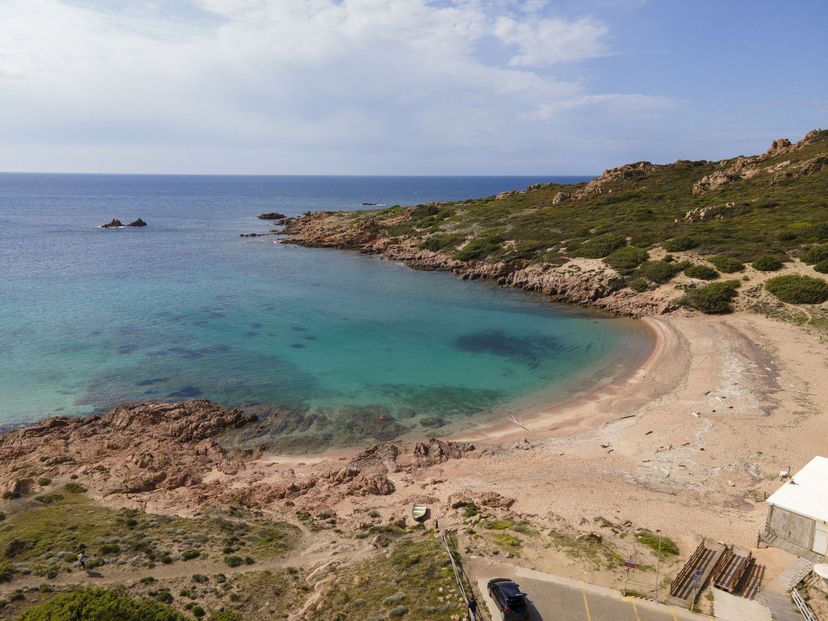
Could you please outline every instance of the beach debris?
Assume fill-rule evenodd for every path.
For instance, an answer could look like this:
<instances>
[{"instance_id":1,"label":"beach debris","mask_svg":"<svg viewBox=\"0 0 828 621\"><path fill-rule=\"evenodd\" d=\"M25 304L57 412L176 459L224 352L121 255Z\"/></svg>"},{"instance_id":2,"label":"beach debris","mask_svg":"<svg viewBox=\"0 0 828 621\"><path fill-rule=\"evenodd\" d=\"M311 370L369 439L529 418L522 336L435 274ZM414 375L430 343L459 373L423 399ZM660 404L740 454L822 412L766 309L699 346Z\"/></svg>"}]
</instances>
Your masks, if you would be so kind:
<instances>
[{"instance_id":1,"label":"beach debris","mask_svg":"<svg viewBox=\"0 0 828 621\"><path fill-rule=\"evenodd\" d=\"M650 430L648 431L644 434L645 436L650 435L653 433L653 430Z\"/></svg>"},{"instance_id":2,"label":"beach debris","mask_svg":"<svg viewBox=\"0 0 828 621\"><path fill-rule=\"evenodd\" d=\"M611 443L607 442L609 443L603 444L600 445L600 447L605 449L609 448Z\"/></svg>"},{"instance_id":3,"label":"beach debris","mask_svg":"<svg viewBox=\"0 0 828 621\"><path fill-rule=\"evenodd\" d=\"M784 469L779 471L779 475L780 480L784 480L790 476L790 467L788 467Z\"/></svg>"},{"instance_id":4,"label":"beach debris","mask_svg":"<svg viewBox=\"0 0 828 621\"><path fill-rule=\"evenodd\" d=\"M533 447L525 436L520 442L514 444L512 448L520 450L529 450Z\"/></svg>"},{"instance_id":5,"label":"beach debris","mask_svg":"<svg viewBox=\"0 0 828 621\"><path fill-rule=\"evenodd\" d=\"M511 422L527 431L530 431L527 427L520 422L513 414L512 416L508 417Z\"/></svg>"},{"instance_id":6,"label":"beach debris","mask_svg":"<svg viewBox=\"0 0 828 621\"><path fill-rule=\"evenodd\" d=\"M700 412L698 411L694 411L690 413L692 414L691 415L698 418L700 417Z\"/></svg>"}]
</instances>

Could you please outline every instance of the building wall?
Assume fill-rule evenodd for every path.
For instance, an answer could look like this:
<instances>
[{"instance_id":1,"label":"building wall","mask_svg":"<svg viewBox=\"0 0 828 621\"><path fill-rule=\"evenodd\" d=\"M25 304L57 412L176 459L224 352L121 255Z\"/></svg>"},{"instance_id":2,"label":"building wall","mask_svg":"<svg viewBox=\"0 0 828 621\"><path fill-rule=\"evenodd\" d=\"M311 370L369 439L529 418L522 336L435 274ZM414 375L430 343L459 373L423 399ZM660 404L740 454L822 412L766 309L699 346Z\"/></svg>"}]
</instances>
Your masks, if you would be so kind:
<instances>
[{"instance_id":1,"label":"building wall","mask_svg":"<svg viewBox=\"0 0 828 621\"><path fill-rule=\"evenodd\" d=\"M770 526L778 536L792 543L809 550L813 549L815 524L814 520L789 511L776 506L771 506L768 521Z\"/></svg>"}]
</instances>

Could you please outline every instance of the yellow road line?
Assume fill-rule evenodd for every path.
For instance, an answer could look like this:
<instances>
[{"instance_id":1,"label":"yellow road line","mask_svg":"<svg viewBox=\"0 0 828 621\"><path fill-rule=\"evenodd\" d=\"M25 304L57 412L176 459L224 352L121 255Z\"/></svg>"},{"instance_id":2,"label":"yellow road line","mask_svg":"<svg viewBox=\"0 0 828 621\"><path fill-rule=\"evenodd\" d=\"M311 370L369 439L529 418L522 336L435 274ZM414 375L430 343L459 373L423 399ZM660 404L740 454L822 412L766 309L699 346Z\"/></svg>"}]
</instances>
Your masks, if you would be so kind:
<instances>
[{"instance_id":1,"label":"yellow road line","mask_svg":"<svg viewBox=\"0 0 828 621\"><path fill-rule=\"evenodd\" d=\"M587 618L587 621L591 621L591 616L584 587L583 582L581 582L580 585L581 590Z\"/></svg>"},{"instance_id":2,"label":"yellow road line","mask_svg":"<svg viewBox=\"0 0 828 621\"><path fill-rule=\"evenodd\" d=\"M628 600L632 605L637 621L641 621L640 617L638 613L636 604L634 598L628 598Z\"/></svg>"},{"instance_id":3,"label":"yellow road line","mask_svg":"<svg viewBox=\"0 0 828 621\"><path fill-rule=\"evenodd\" d=\"M678 619L675 612L675 610L671 605L670 610L674 619L674 621L678 621Z\"/></svg>"}]
</instances>

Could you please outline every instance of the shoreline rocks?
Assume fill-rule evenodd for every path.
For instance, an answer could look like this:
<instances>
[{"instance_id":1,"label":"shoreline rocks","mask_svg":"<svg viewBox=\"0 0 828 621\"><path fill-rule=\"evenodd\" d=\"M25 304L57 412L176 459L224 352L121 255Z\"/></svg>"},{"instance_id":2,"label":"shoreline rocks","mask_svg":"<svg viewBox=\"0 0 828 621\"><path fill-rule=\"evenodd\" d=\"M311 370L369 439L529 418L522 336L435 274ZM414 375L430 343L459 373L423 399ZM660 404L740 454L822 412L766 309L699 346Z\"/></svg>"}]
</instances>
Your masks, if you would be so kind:
<instances>
[{"instance_id":1,"label":"shoreline rocks","mask_svg":"<svg viewBox=\"0 0 828 621\"><path fill-rule=\"evenodd\" d=\"M637 293L623 287L617 273L608 266L603 265L588 269L574 269L565 265L557 268L546 269L542 266L525 262L505 263L489 263L482 261L462 261L441 253L419 248L411 239L384 237L377 222L372 219L363 220L349 228L325 226L333 216L328 213L319 212L289 219L283 232L287 237L283 242L309 247L330 248L359 251L365 254L377 254L387 259L402 262L410 268L425 271L446 271L463 280L489 279L501 285L544 294L557 302L569 303L630 317L637 317L667 314L680 308L676 302L659 298L648 292Z\"/></svg>"}]
</instances>

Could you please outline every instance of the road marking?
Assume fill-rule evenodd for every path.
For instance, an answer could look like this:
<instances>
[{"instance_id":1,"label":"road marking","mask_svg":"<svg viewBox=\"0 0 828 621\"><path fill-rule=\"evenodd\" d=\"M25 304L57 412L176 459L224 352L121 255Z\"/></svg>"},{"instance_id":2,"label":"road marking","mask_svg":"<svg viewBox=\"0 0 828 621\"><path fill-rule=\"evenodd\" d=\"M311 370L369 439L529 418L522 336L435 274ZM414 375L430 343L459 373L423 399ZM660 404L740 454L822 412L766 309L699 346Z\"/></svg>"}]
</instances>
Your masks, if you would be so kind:
<instances>
[{"instance_id":1,"label":"road marking","mask_svg":"<svg viewBox=\"0 0 828 621\"><path fill-rule=\"evenodd\" d=\"M587 618L587 621L591 621L591 617L589 608L585 591L583 582L581 582L580 585L581 590L584 604Z\"/></svg>"},{"instance_id":2,"label":"road marking","mask_svg":"<svg viewBox=\"0 0 828 621\"><path fill-rule=\"evenodd\" d=\"M637 621L641 621L640 617L638 613L634 598L628 598L628 600L632 605Z\"/></svg>"},{"instance_id":3,"label":"road marking","mask_svg":"<svg viewBox=\"0 0 828 621\"><path fill-rule=\"evenodd\" d=\"M678 619L675 612L675 610L671 605L670 610L674 619L674 621L678 621Z\"/></svg>"}]
</instances>

